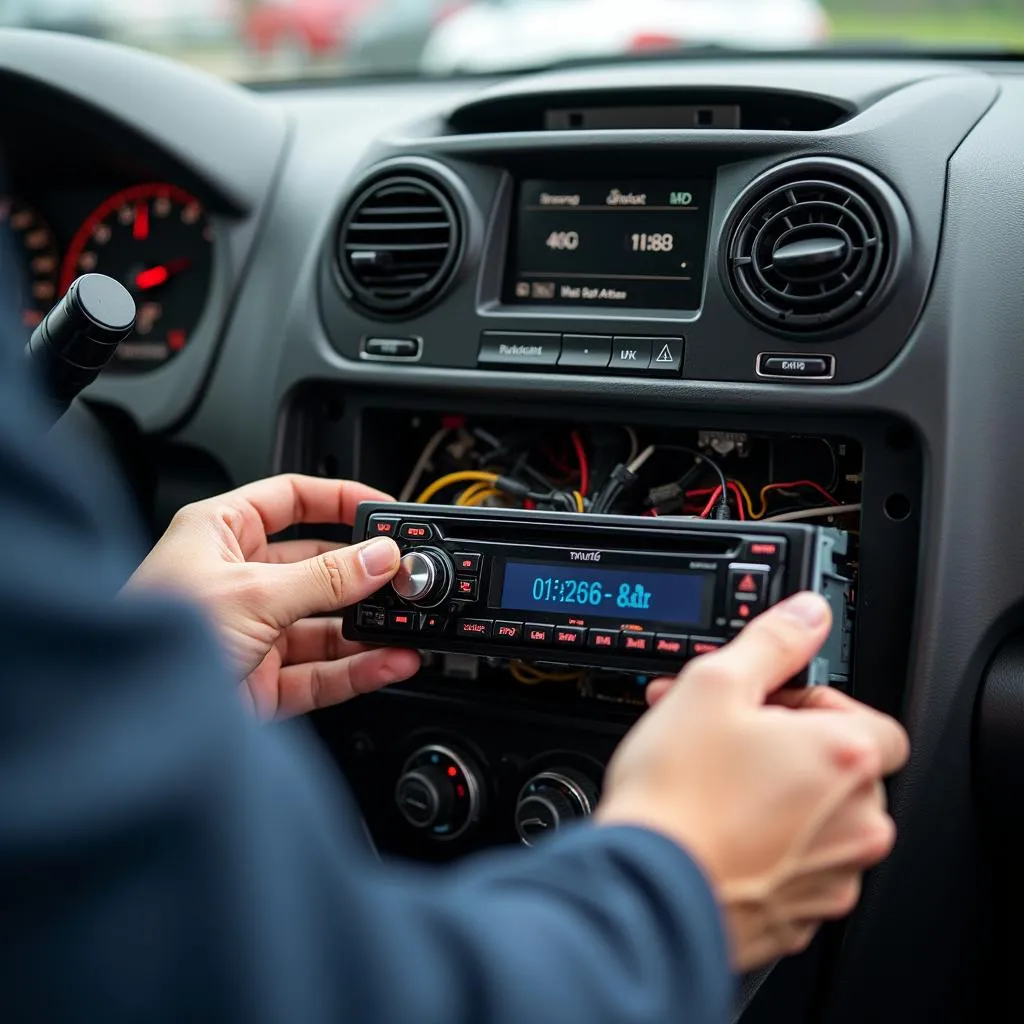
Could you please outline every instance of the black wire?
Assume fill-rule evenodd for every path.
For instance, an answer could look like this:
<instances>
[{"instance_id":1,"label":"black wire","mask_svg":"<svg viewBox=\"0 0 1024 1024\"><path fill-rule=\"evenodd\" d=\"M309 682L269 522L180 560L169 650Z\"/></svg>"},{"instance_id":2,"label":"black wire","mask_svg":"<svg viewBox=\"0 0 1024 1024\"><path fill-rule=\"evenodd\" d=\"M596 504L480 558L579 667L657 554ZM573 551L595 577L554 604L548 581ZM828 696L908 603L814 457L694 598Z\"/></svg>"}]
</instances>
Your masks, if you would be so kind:
<instances>
[{"instance_id":1,"label":"black wire","mask_svg":"<svg viewBox=\"0 0 1024 1024\"><path fill-rule=\"evenodd\" d=\"M729 491L727 479L721 466L715 461L697 450L685 446L675 445L663 445L659 444L655 446L655 451L670 451L679 452L691 455L694 459L710 467L718 475L722 492L722 497L727 499ZM680 482L686 479L686 474L680 478Z\"/></svg>"}]
</instances>

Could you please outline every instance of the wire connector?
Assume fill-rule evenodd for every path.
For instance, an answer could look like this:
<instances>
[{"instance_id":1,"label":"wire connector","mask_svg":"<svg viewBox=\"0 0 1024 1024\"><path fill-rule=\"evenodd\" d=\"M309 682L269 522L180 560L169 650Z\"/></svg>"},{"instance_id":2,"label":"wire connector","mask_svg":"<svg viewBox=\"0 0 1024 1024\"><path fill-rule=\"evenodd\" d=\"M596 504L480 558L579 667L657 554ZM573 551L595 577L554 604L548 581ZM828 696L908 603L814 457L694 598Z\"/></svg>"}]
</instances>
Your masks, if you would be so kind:
<instances>
[{"instance_id":1,"label":"wire connector","mask_svg":"<svg viewBox=\"0 0 1024 1024\"><path fill-rule=\"evenodd\" d=\"M507 476L498 476L493 485L497 489L508 495L522 500L532 495L532 488L527 484Z\"/></svg>"},{"instance_id":2,"label":"wire connector","mask_svg":"<svg viewBox=\"0 0 1024 1024\"><path fill-rule=\"evenodd\" d=\"M727 495L723 495L716 503L712 511L711 518L718 521L727 521L732 519L732 513L728 503Z\"/></svg>"}]
</instances>

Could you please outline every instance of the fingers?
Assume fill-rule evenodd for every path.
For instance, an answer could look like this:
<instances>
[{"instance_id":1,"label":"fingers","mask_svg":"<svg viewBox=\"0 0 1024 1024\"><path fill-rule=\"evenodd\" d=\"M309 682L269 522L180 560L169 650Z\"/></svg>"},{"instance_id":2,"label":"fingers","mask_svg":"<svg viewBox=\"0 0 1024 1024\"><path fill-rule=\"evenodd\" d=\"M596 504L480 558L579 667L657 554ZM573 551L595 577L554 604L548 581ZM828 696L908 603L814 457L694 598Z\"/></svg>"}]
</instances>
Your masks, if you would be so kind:
<instances>
[{"instance_id":1,"label":"fingers","mask_svg":"<svg viewBox=\"0 0 1024 1024\"><path fill-rule=\"evenodd\" d=\"M840 760L846 760L850 766L862 768L866 775L874 779L890 775L903 767L909 756L909 741L905 731L894 719L864 706L846 714L838 715L831 711L817 712L806 712L802 717L809 721L812 717L823 726L831 720L830 728L845 742L845 753L840 753Z\"/></svg>"},{"instance_id":2,"label":"fingers","mask_svg":"<svg viewBox=\"0 0 1024 1024\"><path fill-rule=\"evenodd\" d=\"M285 474L250 483L227 494L216 500L236 507L248 506L256 511L268 536L300 523L353 524L357 505L364 501L391 501L390 496L360 483L292 474Z\"/></svg>"},{"instance_id":3,"label":"fingers","mask_svg":"<svg viewBox=\"0 0 1024 1024\"><path fill-rule=\"evenodd\" d=\"M368 650L365 645L345 639L342 632L342 620L338 618L311 618L297 622L283 632L278 644L283 664L287 665L340 660Z\"/></svg>"},{"instance_id":4,"label":"fingers","mask_svg":"<svg viewBox=\"0 0 1024 1024\"><path fill-rule=\"evenodd\" d=\"M672 678L658 678L649 682L645 690L645 698L649 706L652 707L665 696L676 683L676 679Z\"/></svg>"},{"instance_id":5,"label":"fingers","mask_svg":"<svg viewBox=\"0 0 1024 1024\"><path fill-rule=\"evenodd\" d=\"M301 562L266 567L270 575L262 596L267 603L260 613L282 629L310 616L334 611L352 605L376 592L393 577L399 566L400 553L396 544L390 538L376 538L359 544L325 553Z\"/></svg>"},{"instance_id":6,"label":"fingers","mask_svg":"<svg viewBox=\"0 0 1024 1024\"><path fill-rule=\"evenodd\" d=\"M420 668L420 658L415 652L395 649L375 649L339 661L319 662L290 666L280 670L278 716L285 717L299 715L340 703L355 696L376 691L389 684L411 678Z\"/></svg>"},{"instance_id":7,"label":"fingers","mask_svg":"<svg viewBox=\"0 0 1024 1024\"><path fill-rule=\"evenodd\" d=\"M823 597L810 593L801 593L780 603L750 622L735 640L719 651L696 658L683 672L682 680L706 683L709 688L726 696L736 696L750 703L758 704L805 668L827 637L831 624L831 611Z\"/></svg>"},{"instance_id":8,"label":"fingers","mask_svg":"<svg viewBox=\"0 0 1024 1024\"><path fill-rule=\"evenodd\" d=\"M276 542L267 546L266 562L272 564L284 564L307 560L334 550L340 547L339 543L323 540L310 539Z\"/></svg>"},{"instance_id":9,"label":"fingers","mask_svg":"<svg viewBox=\"0 0 1024 1024\"><path fill-rule=\"evenodd\" d=\"M797 689L784 689L772 694L767 703L772 705L798 710L862 711L867 706L836 689L824 686L816 686Z\"/></svg>"}]
</instances>

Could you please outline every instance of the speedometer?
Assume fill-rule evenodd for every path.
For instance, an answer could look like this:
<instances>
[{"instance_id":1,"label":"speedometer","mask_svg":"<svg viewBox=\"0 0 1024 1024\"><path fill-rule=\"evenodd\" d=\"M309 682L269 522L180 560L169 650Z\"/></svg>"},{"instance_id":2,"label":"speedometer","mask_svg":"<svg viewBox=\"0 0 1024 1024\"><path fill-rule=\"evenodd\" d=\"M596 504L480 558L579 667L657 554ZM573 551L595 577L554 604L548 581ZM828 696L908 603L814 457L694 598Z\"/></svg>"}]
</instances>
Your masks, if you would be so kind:
<instances>
[{"instance_id":1,"label":"speedometer","mask_svg":"<svg viewBox=\"0 0 1024 1024\"><path fill-rule=\"evenodd\" d=\"M108 198L89 216L73 238L62 265L61 288L62 295L79 275L94 272L114 277L130 291L139 307L135 335L121 344L110 370L141 371L164 363L185 349L203 314L209 296L213 265L213 231L201 202L186 192L170 184L156 183L128 188Z\"/></svg>"}]
</instances>

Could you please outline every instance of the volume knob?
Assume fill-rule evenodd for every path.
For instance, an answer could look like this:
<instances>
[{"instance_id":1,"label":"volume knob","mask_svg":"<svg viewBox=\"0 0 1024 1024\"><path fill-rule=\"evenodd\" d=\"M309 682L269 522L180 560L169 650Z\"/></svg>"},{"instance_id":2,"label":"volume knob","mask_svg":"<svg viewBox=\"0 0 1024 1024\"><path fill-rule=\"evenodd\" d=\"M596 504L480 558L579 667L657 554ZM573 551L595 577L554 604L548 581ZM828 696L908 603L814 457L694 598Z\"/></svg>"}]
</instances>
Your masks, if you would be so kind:
<instances>
[{"instance_id":1,"label":"volume knob","mask_svg":"<svg viewBox=\"0 0 1024 1024\"><path fill-rule=\"evenodd\" d=\"M392 587L398 596L409 603L426 608L434 607L442 603L450 593L453 576L452 564L448 556L442 551L432 548L421 548L407 553L402 557L399 569L392 581Z\"/></svg>"}]
</instances>

